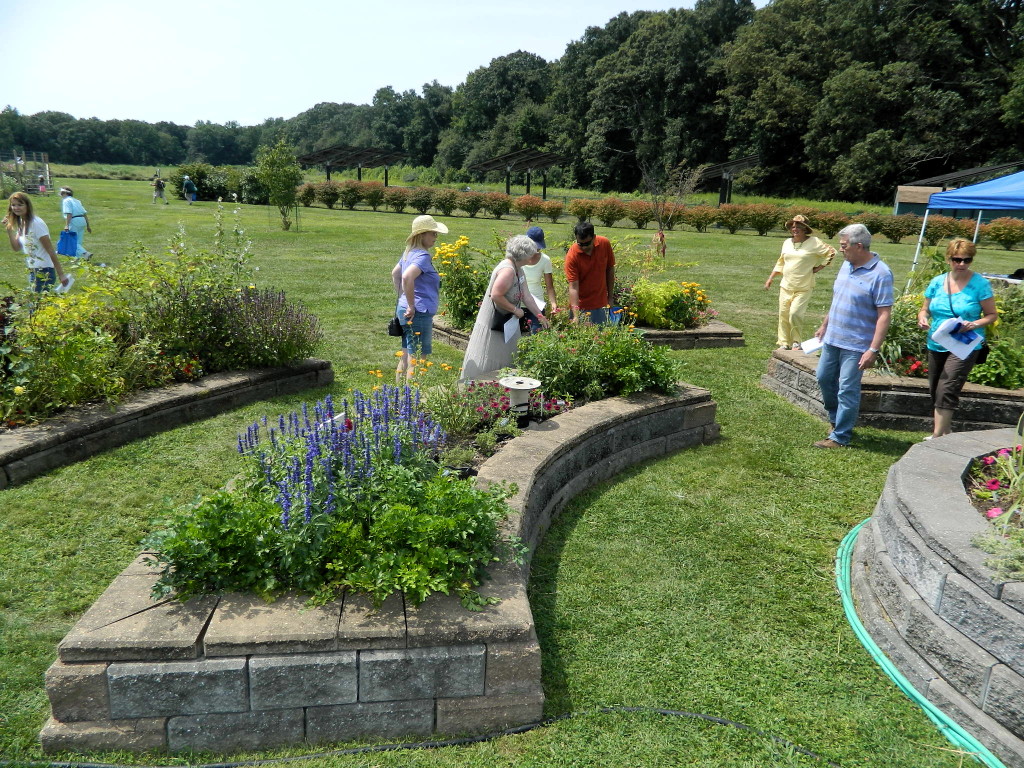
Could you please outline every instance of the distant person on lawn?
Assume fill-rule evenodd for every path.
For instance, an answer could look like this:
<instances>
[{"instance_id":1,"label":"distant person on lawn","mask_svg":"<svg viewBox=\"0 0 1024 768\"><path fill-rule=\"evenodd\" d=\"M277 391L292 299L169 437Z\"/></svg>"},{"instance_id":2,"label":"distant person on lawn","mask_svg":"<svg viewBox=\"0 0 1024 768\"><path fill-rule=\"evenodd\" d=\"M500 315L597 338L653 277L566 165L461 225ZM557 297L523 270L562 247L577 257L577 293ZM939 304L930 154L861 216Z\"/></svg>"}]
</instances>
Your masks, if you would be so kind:
<instances>
[{"instance_id":1,"label":"distant person on lawn","mask_svg":"<svg viewBox=\"0 0 1024 768\"><path fill-rule=\"evenodd\" d=\"M49 235L48 227L42 219L34 215L31 199L23 192L15 192L9 199L7 212L4 221L12 250L25 256L28 273L30 289L38 293L52 289L59 279L61 285L67 285L68 279L63 270Z\"/></svg>"},{"instance_id":2,"label":"distant person on lawn","mask_svg":"<svg viewBox=\"0 0 1024 768\"><path fill-rule=\"evenodd\" d=\"M804 337L803 320L807 305L815 284L815 274L830 264L836 254L835 248L814 236L805 216L797 214L785 224L792 236L784 242L780 257L765 283L765 290L769 290L776 275L782 274L780 288L778 326L776 347L780 349L799 349Z\"/></svg>"},{"instance_id":3,"label":"distant person on lawn","mask_svg":"<svg viewBox=\"0 0 1024 768\"><path fill-rule=\"evenodd\" d=\"M839 232L839 240L845 263L840 267L834 284L832 305L815 335L823 342L817 373L823 404L833 429L827 438L813 444L819 448L837 448L849 445L859 412L863 371L874 366L889 327L894 300L892 271L880 259L878 254L870 251L871 233L860 223L847 226Z\"/></svg>"},{"instance_id":4,"label":"distant person on lawn","mask_svg":"<svg viewBox=\"0 0 1024 768\"><path fill-rule=\"evenodd\" d=\"M76 232L77 238L77 251L76 258L91 258L92 254L84 248L84 236L86 232L92 233L91 226L88 219L87 212L81 202L73 196L72 188L64 186L59 190L62 199L61 206L62 213L65 217L65 230Z\"/></svg>"},{"instance_id":5,"label":"distant person on lawn","mask_svg":"<svg viewBox=\"0 0 1024 768\"><path fill-rule=\"evenodd\" d=\"M183 185L182 189L186 200L188 201L190 206L197 198L197 187L187 174L183 178Z\"/></svg>"},{"instance_id":6,"label":"distant person on lawn","mask_svg":"<svg viewBox=\"0 0 1024 768\"><path fill-rule=\"evenodd\" d=\"M169 203L166 198L165 193L165 183L159 176L155 176L151 184L153 188L153 204L155 204L158 198L163 199L165 204L168 205Z\"/></svg>"},{"instance_id":7,"label":"distant person on lawn","mask_svg":"<svg viewBox=\"0 0 1024 768\"><path fill-rule=\"evenodd\" d=\"M593 224L589 222L578 222L574 229L575 241L567 253L564 268L568 286L570 310L572 318L577 321L581 319L596 324L604 324L610 321L608 310L612 302L612 293L614 285L615 259L611 243L607 238L595 235Z\"/></svg>"}]
</instances>

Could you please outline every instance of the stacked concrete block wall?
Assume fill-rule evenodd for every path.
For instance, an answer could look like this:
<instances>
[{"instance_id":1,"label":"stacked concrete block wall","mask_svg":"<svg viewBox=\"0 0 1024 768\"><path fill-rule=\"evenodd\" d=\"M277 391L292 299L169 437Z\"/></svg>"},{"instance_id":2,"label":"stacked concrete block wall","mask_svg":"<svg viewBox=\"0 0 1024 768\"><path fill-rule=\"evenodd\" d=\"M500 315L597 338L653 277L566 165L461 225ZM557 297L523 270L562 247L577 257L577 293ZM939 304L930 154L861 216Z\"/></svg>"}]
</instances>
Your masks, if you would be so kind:
<instances>
[{"instance_id":1,"label":"stacked concrete block wall","mask_svg":"<svg viewBox=\"0 0 1024 768\"><path fill-rule=\"evenodd\" d=\"M918 444L891 468L883 494L869 523L860 531L854 552L852 578L858 613L873 639L914 686L1010 766L1024 768L1024 582L999 582L985 562L987 555L971 543L975 537L990 527L969 501L962 480L972 459L1017 444L1016 430L1000 429L956 434Z\"/></svg>"},{"instance_id":2,"label":"stacked concrete block wall","mask_svg":"<svg viewBox=\"0 0 1024 768\"><path fill-rule=\"evenodd\" d=\"M859 425L906 430L928 431L932 429L933 410L927 379L888 376L875 371L867 371L863 379ZM776 350L769 360L766 374L761 379L762 386L775 392L804 410L822 419L826 418L816 377L817 356L804 354L800 351ZM1024 390L1007 390L968 383L964 388L953 426L958 431L991 429L1016 424L1024 409Z\"/></svg>"},{"instance_id":3,"label":"stacked concrete block wall","mask_svg":"<svg viewBox=\"0 0 1024 768\"><path fill-rule=\"evenodd\" d=\"M177 426L206 418L245 404L331 384L335 378L329 361L309 359L293 366L216 374L195 381L141 392L116 406L94 405L77 408L39 424L0 433L0 489L18 484L56 468L80 461L98 453Z\"/></svg>"},{"instance_id":4,"label":"stacked concrete block wall","mask_svg":"<svg viewBox=\"0 0 1024 768\"><path fill-rule=\"evenodd\" d=\"M478 612L467 612L455 598L436 594L416 608L396 594L375 610L363 596L346 594L335 603L309 608L300 596L287 595L272 603L247 595L202 596L185 602L150 598L157 573L142 555L117 578L61 642L58 658L45 677L53 715L40 735L44 751L111 749L225 752L365 739L423 738L433 733L483 733L539 720L543 710L540 651L526 591L528 568L514 563L497 563L480 592L501 601ZM716 439L715 404L706 390L684 386L678 396L645 395L590 404L553 419L509 442L481 468L479 483L510 480L520 485L505 530L529 543L531 553L554 515L576 494L638 462Z\"/></svg>"}]
</instances>

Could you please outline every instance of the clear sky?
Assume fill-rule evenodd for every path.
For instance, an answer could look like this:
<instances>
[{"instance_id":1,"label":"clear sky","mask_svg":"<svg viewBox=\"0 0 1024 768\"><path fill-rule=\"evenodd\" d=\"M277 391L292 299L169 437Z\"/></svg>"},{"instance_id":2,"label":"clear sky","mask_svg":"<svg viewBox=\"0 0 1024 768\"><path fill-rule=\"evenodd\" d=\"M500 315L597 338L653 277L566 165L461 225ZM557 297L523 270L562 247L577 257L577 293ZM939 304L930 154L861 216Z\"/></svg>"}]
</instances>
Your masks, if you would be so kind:
<instances>
[{"instance_id":1,"label":"clear sky","mask_svg":"<svg viewBox=\"0 0 1024 768\"><path fill-rule=\"evenodd\" d=\"M397 91L414 90L433 80L455 88L471 72L495 58L522 49L551 61L560 57L569 42L580 39L588 26L601 26L622 11L692 7L692 0L629 2L625 0L516 0L503 2L454 0L215 0L154 2L143 0L0 0L1 51L8 73L0 87L0 108L8 104L23 114L58 110L79 118L126 119L194 125L198 120L253 125L272 117L290 118L322 102L369 104L377 89L390 85Z\"/></svg>"}]
</instances>

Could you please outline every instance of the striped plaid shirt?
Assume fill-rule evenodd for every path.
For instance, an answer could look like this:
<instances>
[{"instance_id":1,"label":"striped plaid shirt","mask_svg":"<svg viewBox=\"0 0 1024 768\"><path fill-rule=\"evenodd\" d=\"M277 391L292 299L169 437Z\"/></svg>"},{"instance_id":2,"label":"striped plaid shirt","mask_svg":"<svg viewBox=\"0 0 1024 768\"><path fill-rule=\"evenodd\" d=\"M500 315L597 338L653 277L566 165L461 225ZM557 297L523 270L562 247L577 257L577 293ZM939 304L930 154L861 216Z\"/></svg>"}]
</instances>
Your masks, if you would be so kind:
<instances>
[{"instance_id":1,"label":"striped plaid shirt","mask_svg":"<svg viewBox=\"0 0 1024 768\"><path fill-rule=\"evenodd\" d=\"M892 272L876 253L872 252L872 258L864 265L854 268L850 262L843 262L834 284L833 299L828 316L828 324L822 342L843 349L864 352L871 346L878 318L878 308L892 306L894 302Z\"/></svg>"}]
</instances>

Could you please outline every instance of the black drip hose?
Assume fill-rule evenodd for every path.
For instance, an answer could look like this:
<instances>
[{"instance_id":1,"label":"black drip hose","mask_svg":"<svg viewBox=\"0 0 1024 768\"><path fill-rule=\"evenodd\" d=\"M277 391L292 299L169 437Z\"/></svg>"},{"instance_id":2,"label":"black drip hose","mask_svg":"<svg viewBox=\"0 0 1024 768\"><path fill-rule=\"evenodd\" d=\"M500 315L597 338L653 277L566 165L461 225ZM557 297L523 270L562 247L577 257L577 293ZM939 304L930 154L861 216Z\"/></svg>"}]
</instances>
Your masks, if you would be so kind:
<instances>
[{"instance_id":1,"label":"black drip hose","mask_svg":"<svg viewBox=\"0 0 1024 768\"><path fill-rule=\"evenodd\" d=\"M424 742L376 745L333 750L296 756L220 763L188 764L188 768L246 768L252 766L264 766L343 755L352 755L404 750L433 749L487 742L501 737L523 733L567 719L592 714L637 713L647 713L698 719L756 734L772 741L796 753L821 761L832 768L840 768L839 764L827 760L821 756L788 740L735 721L705 714L650 707L614 706L576 713L571 712L515 727L478 736ZM104 763L1 760L1 768L187 768L183 765L161 766L147 766Z\"/></svg>"}]
</instances>

